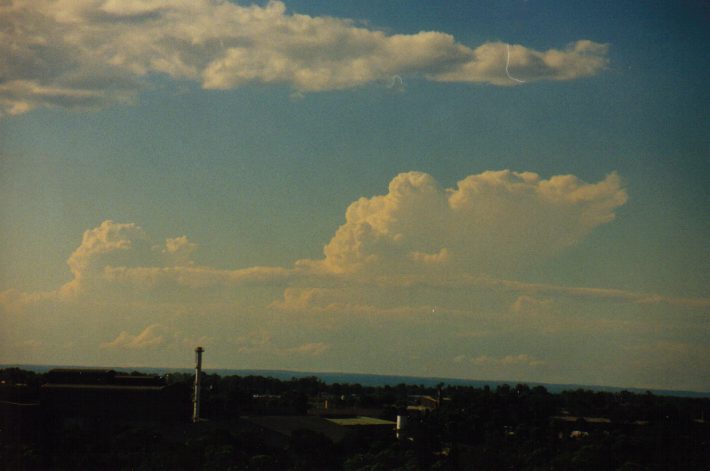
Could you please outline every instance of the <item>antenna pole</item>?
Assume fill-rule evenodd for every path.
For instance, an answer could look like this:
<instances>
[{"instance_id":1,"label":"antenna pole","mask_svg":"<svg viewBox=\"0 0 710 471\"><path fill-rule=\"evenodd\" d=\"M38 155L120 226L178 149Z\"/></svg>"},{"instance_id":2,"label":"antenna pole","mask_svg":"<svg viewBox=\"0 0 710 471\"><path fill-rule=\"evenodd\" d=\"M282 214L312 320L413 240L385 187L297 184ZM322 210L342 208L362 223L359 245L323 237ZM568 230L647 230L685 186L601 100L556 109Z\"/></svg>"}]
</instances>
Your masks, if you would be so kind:
<instances>
[{"instance_id":1,"label":"antenna pole","mask_svg":"<svg viewBox=\"0 0 710 471\"><path fill-rule=\"evenodd\" d=\"M195 349L196 357L195 376L194 385L193 408L193 414L192 421L196 423L200 421L200 402L201 380L202 356L204 350L200 345Z\"/></svg>"}]
</instances>

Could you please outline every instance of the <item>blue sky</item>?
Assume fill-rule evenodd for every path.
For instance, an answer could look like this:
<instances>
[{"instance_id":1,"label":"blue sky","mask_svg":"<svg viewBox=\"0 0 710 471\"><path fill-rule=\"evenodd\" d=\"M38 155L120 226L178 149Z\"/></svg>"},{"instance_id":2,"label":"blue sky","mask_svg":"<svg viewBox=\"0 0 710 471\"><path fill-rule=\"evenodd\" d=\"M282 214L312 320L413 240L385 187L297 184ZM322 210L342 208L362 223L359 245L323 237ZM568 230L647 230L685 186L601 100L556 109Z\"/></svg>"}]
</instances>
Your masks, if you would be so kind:
<instances>
[{"instance_id":1,"label":"blue sky","mask_svg":"<svg viewBox=\"0 0 710 471\"><path fill-rule=\"evenodd\" d=\"M190 12L176 0L149 2L12 2L5 8L0 91L1 241L0 310L1 362L178 366L189 364L191 345L203 342L212 366L410 374L709 390L708 337L709 280L708 101L705 84L708 9L700 2L452 2L380 1L259 3L195 2Z\"/></svg>"}]
</instances>

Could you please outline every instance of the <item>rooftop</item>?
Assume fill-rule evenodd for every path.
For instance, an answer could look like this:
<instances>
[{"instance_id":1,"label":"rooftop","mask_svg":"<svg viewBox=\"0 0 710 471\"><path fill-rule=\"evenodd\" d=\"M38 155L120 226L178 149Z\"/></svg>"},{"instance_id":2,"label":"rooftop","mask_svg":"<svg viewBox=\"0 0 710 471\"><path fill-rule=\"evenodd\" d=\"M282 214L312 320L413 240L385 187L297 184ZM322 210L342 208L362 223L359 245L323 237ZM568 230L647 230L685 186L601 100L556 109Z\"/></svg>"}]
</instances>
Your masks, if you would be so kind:
<instances>
[{"instance_id":1,"label":"rooftop","mask_svg":"<svg viewBox=\"0 0 710 471\"><path fill-rule=\"evenodd\" d=\"M343 418L326 418L326 420L341 426L362 426L383 425L387 425L396 426L395 422L371 417L357 416L359 417Z\"/></svg>"}]
</instances>

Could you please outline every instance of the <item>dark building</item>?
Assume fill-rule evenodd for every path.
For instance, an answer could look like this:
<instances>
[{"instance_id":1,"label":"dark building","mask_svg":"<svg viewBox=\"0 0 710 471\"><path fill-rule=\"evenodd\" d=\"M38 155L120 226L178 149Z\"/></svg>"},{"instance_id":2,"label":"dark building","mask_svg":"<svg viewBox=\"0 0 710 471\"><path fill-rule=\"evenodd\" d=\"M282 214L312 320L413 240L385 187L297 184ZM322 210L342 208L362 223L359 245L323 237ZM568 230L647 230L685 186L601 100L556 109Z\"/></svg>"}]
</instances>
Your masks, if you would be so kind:
<instances>
[{"instance_id":1,"label":"dark building","mask_svg":"<svg viewBox=\"0 0 710 471\"><path fill-rule=\"evenodd\" d=\"M108 369L53 369L48 374L48 382L40 387L40 402L44 417L60 426L69 424L80 426L121 422L162 422L174 420L187 420L190 416L190 390L179 385L169 386L160 377L143 375L124 375Z\"/></svg>"},{"instance_id":2,"label":"dark building","mask_svg":"<svg viewBox=\"0 0 710 471\"><path fill-rule=\"evenodd\" d=\"M325 437L333 443L337 444L347 440L366 439L381 439L395 437L395 422L391 421L368 417L323 417L294 415L292 416L258 416L242 417L242 425L253 430L261 435L269 445L277 448L286 446L295 434L305 431L321 435Z\"/></svg>"}]
</instances>

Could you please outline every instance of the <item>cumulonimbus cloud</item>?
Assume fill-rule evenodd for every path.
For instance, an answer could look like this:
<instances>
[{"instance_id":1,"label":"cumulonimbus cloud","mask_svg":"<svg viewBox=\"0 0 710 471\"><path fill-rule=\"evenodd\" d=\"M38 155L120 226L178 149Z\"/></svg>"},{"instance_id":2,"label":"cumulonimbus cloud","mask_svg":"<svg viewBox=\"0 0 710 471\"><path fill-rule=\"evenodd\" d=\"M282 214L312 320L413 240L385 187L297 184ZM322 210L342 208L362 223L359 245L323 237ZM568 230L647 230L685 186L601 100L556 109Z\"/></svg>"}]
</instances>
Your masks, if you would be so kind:
<instances>
[{"instance_id":1,"label":"cumulonimbus cloud","mask_svg":"<svg viewBox=\"0 0 710 471\"><path fill-rule=\"evenodd\" d=\"M453 36L444 32L424 31L414 34L391 34L357 25L352 20L287 13L283 2L273 0L263 6L204 0L186 2L178 0L128 1L102 0L14 0L0 4L0 110L5 114L19 114L39 106L57 106L92 109L115 103L129 103L135 100L149 74L164 74L174 79L198 82L204 89L230 89L251 83L288 85L298 93L353 88L373 82L389 82L394 77L417 76L444 82L483 82L498 85L515 85L519 83L508 78L507 68L520 80L568 80L596 74L607 66L607 45L581 39L561 49L537 51L519 45L491 42L473 48L456 42Z\"/></svg>"},{"instance_id":2,"label":"cumulonimbus cloud","mask_svg":"<svg viewBox=\"0 0 710 471\"><path fill-rule=\"evenodd\" d=\"M432 305L362 304L362 294L406 291L417 286L427 289L483 289L515 294L525 299L540 296L553 298L602 299L635 304L666 304L702 308L710 304L707 298L680 298L608 288L573 287L517 281L509 277L517 269L577 243L596 227L614 220L616 209L628 199L618 174L612 173L598 183L586 183L571 175L559 175L544 179L535 173L503 171L487 171L464 178L453 188L442 188L428 173L410 172L395 176L385 194L357 200L346 210L346 221L325 246L323 259L301 259L292 267L260 266L232 269L217 268L196 264L191 258L198 246L185 236L166 239L164 246L151 244L149 237L137 224L105 221L84 233L81 243L66 261L74 278L54 291L26 293L14 288L0 293L0 303L10 312L20 312L23 306L106 296L134 296L141 292L169 296L187 289L206 294L211 287L230 290L245 286L284 289L283 298L274 300L266 307L275 311L324 313L347 312L368 315L419 315L436 308Z\"/></svg>"},{"instance_id":3,"label":"cumulonimbus cloud","mask_svg":"<svg viewBox=\"0 0 710 471\"><path fill-rule=\"evenodd\" d=\"M256 266L230 270L198 265L190 258L198 246L185 236L167 239L164 247L152 244L143 230L135 223L118 223L108 220L84 233L81 243L66 261L74 278L56 291L33 295L13 290L2 293L5 304L15 306L54 298L75 299L87 292L110 294L113 288L126 287L124 294L146 291L160 292L164 288L192 288L253 286L298 287L294 293L321 293L325 291L299 291L303 288L336 285L402 286L420 283L442 283L450 287L471 283L522 292L549 291L555 287L516 285L496 276L574 244L594 228L613 219L615 210L627 200L619 176L613 173L598 183L586 183L571 175L562 175L544 179L531 172L518 173L505 170L484 172L466 177L454 188L444 189L429 175L419 172L402 173L392 180L386 194L357 200L347 209L345 222L325 246L323 258L298 260L294 267ZM290 297L271 306L278 309L292 309L300 304L312 306L312 296L303 299ZM322 298L322 302L332 307L360 305L347 300Z\"/></svg>"},{"instance_id":4,"label":"cumulonimbus cloud","mask_svg":"<svg viewBox=\"0 0 710 471\"><path fill-rule=\"evenodd\" d=\"M458 182L457 188L444 189L428 174L417 172L401 173L390 182L387 194L357 200L347 209L345 222L324 249L325 258L320 261L299 261L300 266L335 273L369 272L378 274L435 273L440 270L470 273L502 273L575 244L596 227L615 219L615 209L626 202L627 195L617 174L613 173L598 183L586 183L571 175L560 175L545 179L534 173L503 170L471 175Z\"/></svg>"},{"instance_id":5,"label":"cumulonimbus cloud","mask_svg":"<svg viewBox=\"0 0 710 471\"><path fill-rule=\"evenodd\" d=\"M317 361L326 370L333 358L381 353L408 364L413 360L399 348L421 340L411 353L448 358L455 374L475 374L492 379L521 378L532 370L548 381L559 381L551 374L566 363L540 347L553 337L565 343L585 335L597 335L606 343L621 348L615 339L636 339L639 347L674 336L687 335L688 342L670 345L677 353L647 360L645 351L627 351L644 369L661 360L668 363L654 370L656 378L689 364L703 364L697 333L707 328L708 298L681 298L610 288L578 287L516 280L516 267L574 245L595 228L611 222L627 197L620 177L613 173L597 182L588 183L568 174L544 178L532 173L503 170L470 175L448 189L426 173L410 172L397 175L380 195L364 197L349 205L344 223L325 245L323 256L287 266L224 269L199 264L199 247L185 235L155 242L138 224L105 221L85 232L66 262L74 279L52 291L22 292L20 286L0 292L0 330L10 339L42 341L26 344L38 351L25 358L52 358L76 347L107 362L141 358L145 351L168 360L210 340L210 353L232 361L235 352L247 359L302 367L301 360ZM516 350L496 347L526 339ZM589 367L595 371L610 361L606 357ZM570 362L587 360L582 354Z\"/></svg>"}]
</instances>

